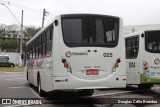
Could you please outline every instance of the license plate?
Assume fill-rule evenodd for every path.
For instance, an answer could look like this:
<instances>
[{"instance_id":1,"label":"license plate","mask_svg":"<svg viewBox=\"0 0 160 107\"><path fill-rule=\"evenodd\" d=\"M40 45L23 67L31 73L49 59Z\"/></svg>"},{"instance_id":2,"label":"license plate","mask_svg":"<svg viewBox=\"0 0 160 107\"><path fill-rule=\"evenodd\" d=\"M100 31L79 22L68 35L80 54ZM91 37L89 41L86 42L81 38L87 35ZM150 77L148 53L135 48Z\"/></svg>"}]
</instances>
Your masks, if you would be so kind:
<instances>
[{"instance_id":1,"label":"license plate","mask_svg":"<svg viewBox=\"0 0 160 107\"><path fill-rule=\"evenodd\" d=\"M99 75L99 70L86 70L86 75Z\"/></svg>"}]
</instances>

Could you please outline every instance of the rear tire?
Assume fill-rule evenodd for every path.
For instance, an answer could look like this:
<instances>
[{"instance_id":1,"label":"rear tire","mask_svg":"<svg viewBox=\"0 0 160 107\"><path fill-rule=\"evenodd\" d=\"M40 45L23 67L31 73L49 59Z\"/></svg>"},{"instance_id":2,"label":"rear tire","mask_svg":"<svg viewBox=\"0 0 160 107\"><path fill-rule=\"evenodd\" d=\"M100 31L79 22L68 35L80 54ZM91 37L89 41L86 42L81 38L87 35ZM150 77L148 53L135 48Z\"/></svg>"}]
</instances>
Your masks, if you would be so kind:
<instances>
[{"instance_id":1,"label":"rear tire","mask_svg":"<svg viewBox=\"0 0 160 107\"><path fill-rule=\"evenodd\" d=\"M152 86L153 88L153 84L139 84L138 87L140 89L151 89Z\"/></svg>"},{"instance_id":2,"label":"rear tire","mask_svg":"<svg viewBox=\"0 0 160 107\"><path fill-rule=\"evenodd\" d=\"M78 91L78 94L81 96L90 96L94 93L94 89L84 89L86 90L82 90Z\"/></svg>"},{"instance_id":3,"label":"rear tire","mask_svg":"<svg viewBox=\"0 0 160 107\"><path fill-rule=\"evenodd\" d=\"M41 88L41 80L39 75L38 77L38 82L37 80L38 84L37 82L38 88L38 93L40 97L42 97L46 94L45 93Z\"/></svg>"}]
</instances>

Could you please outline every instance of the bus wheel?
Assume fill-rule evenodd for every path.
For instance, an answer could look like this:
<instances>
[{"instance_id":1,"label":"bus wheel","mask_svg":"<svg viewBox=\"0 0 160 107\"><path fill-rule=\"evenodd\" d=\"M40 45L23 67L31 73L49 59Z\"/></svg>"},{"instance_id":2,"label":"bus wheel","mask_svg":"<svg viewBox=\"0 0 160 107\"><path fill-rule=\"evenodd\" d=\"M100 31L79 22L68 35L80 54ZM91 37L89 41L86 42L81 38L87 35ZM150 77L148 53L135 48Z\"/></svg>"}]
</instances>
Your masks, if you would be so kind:
<instances>
[{"instance_id":1,"label":"bus wheel","mask_svg":"<svg viewBox=\"0 0 160 107\"><path fill-rule=\"evenodd\" d=\"M139 84L138 87L140 89L149 89L154 86L153 85L153 84Z\"/></svg>"},{"instance_id":2,"label":"bus wheel","mask_svg":"<svg viewBox=\"0 0 160 107\"><path fill-rule=\"evenodd\" d=\"M78 91L78 94L81 96L90 96L94 93L94 89L86 89Z\"/></svg>"},{"instance_id":3,"label":"bus wheel","mask_svg":"<svg viewBox=\"0 0 160 107\"><path fill-rule=\"evenodd\" d=\"M39 75L38 78L38 82L37 80L38 84L37 82L38 88L38 93L40 97L43 97L45 93L41 88L41 80Z\"/></svg>"}]
</instances>

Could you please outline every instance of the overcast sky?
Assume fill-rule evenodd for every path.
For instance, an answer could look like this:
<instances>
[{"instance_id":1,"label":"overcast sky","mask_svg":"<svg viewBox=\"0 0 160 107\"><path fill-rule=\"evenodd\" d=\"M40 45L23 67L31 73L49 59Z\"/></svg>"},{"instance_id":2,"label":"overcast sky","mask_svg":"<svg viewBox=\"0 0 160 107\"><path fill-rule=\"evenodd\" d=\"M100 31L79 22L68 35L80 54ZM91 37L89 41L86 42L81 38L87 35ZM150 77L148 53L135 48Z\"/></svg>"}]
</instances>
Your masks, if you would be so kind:
<instances>
[{"instance_id":1,"label":"overcast sky","mask_svg":"<svg viewBox=\"0 0 160 107\"><path fill-rule=\"evenodd\" d=\"M156 24L160 24L160 0L0 0L0 3L5 3L13 13L19 21L20 23L21 21L21 11L23 8L24 12L24 25L32 25L41 26L42 24L42 14L44 7L49 13L46 17L45 24L47 24L54 16L59 14L76 13L92 13L109 15L122 17L123 19L124 25L137 25ZM9 24L18 24L17 22L6 7L4 5L0 5L0 23ZM7 4L7 2L8 1L11 3Z\"/></svg>"}]
</instances>

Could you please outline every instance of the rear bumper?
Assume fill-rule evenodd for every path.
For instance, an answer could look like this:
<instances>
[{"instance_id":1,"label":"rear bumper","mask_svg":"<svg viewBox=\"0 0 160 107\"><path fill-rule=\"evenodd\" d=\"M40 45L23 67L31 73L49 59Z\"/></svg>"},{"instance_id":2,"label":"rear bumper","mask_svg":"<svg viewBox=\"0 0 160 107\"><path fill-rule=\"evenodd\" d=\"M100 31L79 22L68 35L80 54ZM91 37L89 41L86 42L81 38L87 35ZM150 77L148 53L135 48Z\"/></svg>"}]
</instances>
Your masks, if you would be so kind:
<instances>
[{"instance_id":1,"label":"rear bumper","mask_svg":"<svg viewBox=\"0 0 160 107\"><path fill-rule=\"evenodd\" d=\"M107 77L102 79L92 80L87 80L78 78L72 75L64 77L54 77L54 86L54 90L69 89L69 90L76 89L95 89L110 88L125 88L126 86L126 76L121 76L113 74L111 74L111 75ZM62 80L62 82L55 82L57 80ZM118 80L115 79L118 78Z\"/></svg>"}]
</instances>

